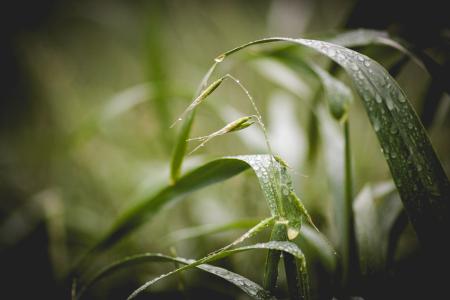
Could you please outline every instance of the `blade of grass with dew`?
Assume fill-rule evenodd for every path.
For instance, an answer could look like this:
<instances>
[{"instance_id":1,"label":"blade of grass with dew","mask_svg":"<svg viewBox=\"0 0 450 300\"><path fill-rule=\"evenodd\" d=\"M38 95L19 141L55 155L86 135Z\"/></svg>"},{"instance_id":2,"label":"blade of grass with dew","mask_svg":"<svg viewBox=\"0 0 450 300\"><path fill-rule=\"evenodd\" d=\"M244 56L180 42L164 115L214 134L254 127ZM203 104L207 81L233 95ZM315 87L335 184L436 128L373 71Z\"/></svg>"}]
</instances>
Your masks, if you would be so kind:
<instances>
[{"instance_id":1,"label":"blade of grass with dew","mask_svg":"<svg viewBox=\"0 0 450 300\"><path fill-rule=\"evenodd\" d=\"M331 275L336 269L337 263L337 257L335 251L326 237L311 226L307 224L303 224L301 228L300 233L295 239L294 241L299 244L301 249L305 245L315 250L313 252L318 255L318 259ZM208 224L182 229L171 233L163 239L167 243L173 243L189 239L194 239L200 237L218 233L251 228L257 225L259 220L245 219L223 224Z\"/></svg>"},{"instance_id":2,"label":"blade of grass with dew","mask_svg":"<svg viewBox=\"0 0 450 300\"><path fill-rule=\"evenodd\" d=\"M375 44L387 46L391 47L407 55L411 59L420 67L424 70L429 72L435 67L433 67L427 63L424 63L414 52L403 45L398 41L390 37L388 32L384 31L373 30L367 29L356 29L337 34L333 37L326 40L327 42L339 45L346 47L357 47L370 45Z\"/></svg>"},{"instance_id":3,"label":"blade of grass with dew","mask_svg":"<svg viewBox=\"0 0 450 300\"><path fill-rule=\"evenodd\" d=\"M327 41L348 47L363 46L374 44L384 45L395 49L403 53L431 76L432 81L429 90L424 98L425 99L421 117L423 123L426 128L429 128L442 98L443 93L450 93L450 88L447 82L450 74L446 68L434 60L430 55L423 51L414 47L405 41L390 37L388 33L383 31L379 31L360 29L359 30L344 32Z\"/></svg>"},{"instance_id":4,"label":"blade of grass with dew","mask_svg":"<svg viewBox=\"0 0 450 300\"><path fill-rule=\"evenodd\" d=\"M385 154L386 160L411 222L423 246L433 251L444 245L440 237L445 235L450 222L450 211L449 207L450 185L447 177L424 129L405 94L395 81L382 66L368 57L346 48L327 42L312 40L276 37L254 41L237 47L220 55L224 59L232 54L252 45L277 42L285 42L297 44L311 48L335 61L344 69L354 83L357 91L362 99L370 121Z\"/></svg>"},{"instance_id":5,"label":"blade of grass with dew","mask_svg":"<svg viewBox=\"0 0 450 300\"><path fill-rule=\"evenodd\" d=\"M330 180L335 182L333 191L341 196L335 198L337 224L340 238L339 239L340 251L344 261L344 278L350 272L346 269L351 265L357 265L356 247L354 241L353 219L351 210L352 204L351 191L347 191L351 182L351 173L341 179L343 180L333 180L337 169L331 168ZM353 96L350 90L346 85L329 74L319 66L311 62L303 62L320 80L324 92L324 96L328 104L329 110L332 116L337 120L346 124L347 115L349 106L353 99ZM345 162L340 169L345 170L346 175L351 168L349 164L350 160L344 158L347 152L342 150L342 162ZM344 141L347 141L344 148L349 150L348 135L344 135L348 138ZM333 157L328 160L335 160L336 153L333 153ZM287 63L292 62L295 58L291 58ZM343 185L344 181L350 183ZM340 187L347 187L345 190ZM316 111L311 113L315 115Z\"/></svg>"},{"instance_id":6,"label":"blade of grass with dew","mask_svg":"<svg viewBox=\"0 0 450 300\"><path fill-rule=\"evenodd\" d=\"M145 263L168 263L173 262L180 264L188 265L194 263L195 260L178 257L174 257L156 253L146 253L142 254L139 254L124 258L109 265L101 270L91 278L81 287L79 292L75 294L74 300L78 300L82 298L85 293L95 285L99 281L121 269L134 265L139 265ZM245 277L223 268L205 264L201 264L194 267L224 279L237 287L246 293L246 294L255 299L270 299L269 292L265 291L261 286Z\"/></svg>"},{"instance_id":7,"label":"blade of grass with dew","mask_svg":"<svg viewBox=\"0 0 450 300\"><path fill-rule=\"evenodd\" d=\"M303 278L308 283L308 274L306 270L306 261L303 253L297 245L291 242L272 241L265 243L260 243L256 244L223 251L210 255L196 261L178 269L161 275L154 279L147 282L133 292L127 299L129 300L134 298L151 286L162 279L163 279L183 271L188 270L203 264L208 263L242 252L261 249L266 250L276 250L288 253L294 256L299 262L299 268ZM264 292L264 294L252 294L251 297L259 297L255 299L266 299L272 297Z\"/></svg>"},{"instance_id":8,"label":"blade of grass with dew","mask_svg":"<svg viewBox=\"0 0 450 300\"><path fill-rule=\"evenodd\" d=\"M187 195L199 189L212 184L223 181L240 173L251 167L257 176L262 190L268 204L272 216L278 216L276 195L278 195L276 184L270 179L269 172L273 160L270 155L248 155L246 156L226 157L212 161L193 170L180 178L176 183L166 186L154 195L144 199L124 212L115 222L111 229L99 243L80 261L79 266L92 255L113 245L125 236L139 227L146 222L157 212L168 203Z\"/></svg>"},{"instance_id":9,"label":"blade of grass with dew","mask_svg":"<svg viewBox=\"0 0 450 300\"><path fill-rule=\"evenodd\" d=\"M278 267L281 255L281 251L276 249L272 249L268 251L266 258L264 276L263 283L263 287L267 290L273 293L275 289L277 284L278 274ZM287 236L286 232L287 230L286 226L287 220L278 220L273 227L271 232L270 241L287 241Z\"/></svg>"},{"instance_id":10,"label":"blade of grass with dew","mask_svg":"<svg viewBox=\"0 0 450 300\"><path fill-rule=\"evenodd\" d=\"M284 265L290 299L308 299L310 294L309 287L309 280L308 276L301 276L302 272L296 262L295 257L288 253L283 254ZM277 284L278 274L278 267L282 252L277 249L270 249L268 252L265 265L263 287L274 294ZM280 219L275 224L272 230L270 240L271 242L284 241L288 241L288 227L289 221L285 219Z\"/></svg>"}]
</instances>

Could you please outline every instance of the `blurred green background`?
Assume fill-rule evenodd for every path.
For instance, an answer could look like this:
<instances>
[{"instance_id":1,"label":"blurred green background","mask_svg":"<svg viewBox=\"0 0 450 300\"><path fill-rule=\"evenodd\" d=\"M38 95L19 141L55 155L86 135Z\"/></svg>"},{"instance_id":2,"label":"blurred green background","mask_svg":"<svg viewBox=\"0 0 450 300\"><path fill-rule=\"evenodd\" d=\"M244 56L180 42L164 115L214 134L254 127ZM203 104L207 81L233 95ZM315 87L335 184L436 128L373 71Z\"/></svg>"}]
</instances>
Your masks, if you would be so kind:
<instances>
[{"instance_id":1,"label":"blurred green background","mask_svg":"<svg viewBox=\"0 0 450 300\"><path fill-rule=\"evenodd\" d=\"M386 1L243 1L20 1L8 2L2 11L0 164L0 270L2 286L1 299L61 299L70 297L63 280L65 275L81 255L101 237L123 209L168 183L170 158L178 128L168 128L191 101L202 77L217 55L239 44L267 36L310 37L328 36L343 30L363 27L386 30L401 37L427 53L444 66L448 67L450 33L445 9L432 1L423 8L419 6L397 7ZM247 86L261 110L275 151L285 158L293 170L296 189L321 230L333 240L332 191L328 188L326 159L308 160L308 110L318 84L307 76L283 69L266 59L259 59L257 50L249 64L240 56L219 71L237 76ZM178 255L189 258L200 257L232 240L239 233L231 232L174 243L167 242L168 233L191 226L265 217L269 213L255 178L247 173L225 183L203 190L161 212L144 227L111 250L96 263L100 267L114 258L145 251L169 253L169 245L175 246ZM406 61L395 74L426 126L448 175L450 169L449 96L432 90L430 77L412 62ZM350 111L356 194L367 182L378 182L390 179L387 167L360 101L355 101ZM253 113L244 94L232 84L225 84L210 98L210 104L199 109L193 136L204 135L216 130L237 116ZM187 169L216 156L266 152L261 132L253 129L241 133L218 138L188 158ZM152 266L121 273L100 285L90 296L105 299L122 299L143 280L162 271L166 267ZM191 272L186 275L196 297L234 298L237 293L218 280ZM257 254L250 260L243 255L228 259L221 264L255 280L260 280L264 256ZM403 56L394 50L383 47L358 48L387 67L393 67ZM177 298L176 280L170 280L156 287L156 298ZM404 257L413 256L416 242L410 228L405 231ZM335 127L329 126L322 142L325 148L339 147L339 140L333 141Z\"/></svg>"}]
</instances>

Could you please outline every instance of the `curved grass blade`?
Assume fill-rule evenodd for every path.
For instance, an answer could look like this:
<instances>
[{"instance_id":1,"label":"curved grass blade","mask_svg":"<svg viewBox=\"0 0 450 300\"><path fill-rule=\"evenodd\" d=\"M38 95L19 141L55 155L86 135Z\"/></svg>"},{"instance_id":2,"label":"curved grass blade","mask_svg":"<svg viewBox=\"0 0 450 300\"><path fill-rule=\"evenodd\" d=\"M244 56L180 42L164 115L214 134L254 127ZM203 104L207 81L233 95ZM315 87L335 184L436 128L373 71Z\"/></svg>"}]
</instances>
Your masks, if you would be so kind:
<instances>
[{"instance_id":1,"label":"curved grass blade","mask_svg":"<svg viewBox=\"0 0 450 300\"><path fill-rule=\"evenodd\" d=\"M116 221L109 232L87 255L82 261L82 263L93 254L111 246L128 234L139 227L146 222L167 203L178 199L206 186L223 181L240 173L251 167L257 176L262 190L267 201L272 216L278 216L277 202L278 188L276 183L275 183L271 164L275 165L276 160L269 155L249 155L245 156L227 157L215 160L195 169L183 176L175 183L167 186L154 195L143 200L134 206L125 211Z\"/></svg>"},{"instance_id":2,"label":"curved grass blade","mask_svg":"<svg viewBox=\"0 0 450 300\"><path fill-rule=\"evenodd\" d=\"M446 175L423 127L404 93L395 81L382 66L368 57L346 48L330 43L313 40L276 37L254 41L237 47L221 55L224 58L251 45L276 42L288 42L309 47L330 58L340 65L347 73L355 84L357 92L362 98L372 126L382 147L393 178L400 194L408 215L423 246L433 250L442 246L443 241L440 237L445 235L450 222L450 210L449 206L450 198L450 185Z\"/></svg>"},{"instance_id":3,"label":"curved grass blade","mask_svg":"<svg viewBox=\"0 0 450 300\"><path fill-rule=\"evenodd\" d=\"M426 128L430 126L444 92L450 94L450 87L447 82L450 74L446 68L438 63L424 51L416 48L404 41L398 40L389 36L389 34L383 31L379 31L359 29L354 31L344 32L327 41L339 44L346 47L363 46L371 44L378 44L391 47L405 54L405 58L409 58L430 75L432 79L431 84L426 95L421 116L422 121ZM397 66L403 65L406 60L402 58L399 62ZM394 73L391 73L395 78Z\"/></svg>"},{"instance_id":4,"label":"curved grass blade","mask_svg":"<svg viewBox=\"0 0 450 300\"><path fill-rule=\"evenodd\" d=\"M429 72L431 74L433 68L429 64L424 62L417 54L403 45L398 41L390 37L386 31L382 31L365 29L357 29L348 31L338 34L332 38L326 40L328 42L346 47L351 47L366 46L372 44L376 44L388 46L400 51L405 54L424 70Z\"/></svg>"},{"instance_id":5,"label":"curved grass blade","mask_svg":"<svg viewBox=\"0 0 450 300\"><path fill-rule=\"evenodd\" d=\"M152 262L153 263L176 262L174 263L188 265L194 263L195 260L178 257L174 257L156 253L144 253L127 257L111 264L100 271L90 279L86 283L80 290L73 299L80 300L85 293L89 289L97 282L120 269L133 265ZM254 299L270 299L269 293L256 283L241 275L235 273L223 268L206 264L194 266L199 269L222 278L236 286Z\"/></svg>"},{"instance_id":6,"label":"curved grass blade","mask_svg":"<svg viewBox=\"0 0 450 300\"><path fill-rule=\"evenodd\" d=\"M178 269L164 274L154 279L147 282L132 293L127 299L128 300L133 299L149 287L162 279L183 271L188 270L203 264L212 262L237 253L261 249L268 250L266 249L282 251L293 255L299 262L299 268L302 278L305 282L308 282L308 274L306 270L306 261L302 252L298 246L290 242L271 241L267 243L261 243L223 251L205 257ZM272 297L264 292L264 294L260 294L256 293L250 295L256 299L269 299Z\"/></svg>"},{"instance_id":7,"label":"curved grass blade","mask_svg":"<svg viewBox=\"0 0 450 300\"><path fill-rule=\"evenodd\" d=\"M96 250L101 250L112 245L129 233L140 226L169 202L178 199L199 189L212 184L223 181L240 173L248 169L249 165L243 160L231 158L221 158L205 164L193 170L180 178L176 183L169 185L162 189L156 194L148 198L143 200L123 213L115 223L110 231L102 241L96 246Z\"/></svg>"}]
</instances>

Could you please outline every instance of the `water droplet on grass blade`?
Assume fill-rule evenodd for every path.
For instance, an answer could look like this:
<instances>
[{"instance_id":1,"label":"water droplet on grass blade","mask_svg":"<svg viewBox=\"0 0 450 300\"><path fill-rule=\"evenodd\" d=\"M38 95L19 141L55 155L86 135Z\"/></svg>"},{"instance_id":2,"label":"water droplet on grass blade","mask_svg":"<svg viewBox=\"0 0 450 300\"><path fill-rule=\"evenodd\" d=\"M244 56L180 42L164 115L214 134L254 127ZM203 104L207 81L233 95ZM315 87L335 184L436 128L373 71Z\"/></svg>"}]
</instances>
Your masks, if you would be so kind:
<instances>
[{"instance_id":1,"label":"water droplet on grass blade","mask_svg":"<svg viewBox=\"0 0 450 300\"><path fill-rule=\"evenodd\" d=\"M218 56L213 60L218 63L222 62L225 58L226 56L223 54L222 54Z\"/></svg>"}]
</instances>

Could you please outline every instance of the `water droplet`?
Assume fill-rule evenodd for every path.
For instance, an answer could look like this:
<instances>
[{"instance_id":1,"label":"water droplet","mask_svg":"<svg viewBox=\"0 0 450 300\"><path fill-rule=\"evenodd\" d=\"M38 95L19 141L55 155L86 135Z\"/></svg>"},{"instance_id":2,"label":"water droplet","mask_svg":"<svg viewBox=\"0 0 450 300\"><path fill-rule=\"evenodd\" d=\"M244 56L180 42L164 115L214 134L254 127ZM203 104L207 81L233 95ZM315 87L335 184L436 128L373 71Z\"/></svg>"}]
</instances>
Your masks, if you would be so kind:
<instances>
[{"instance_id":1,"label":"water droplet","mask_svg":"<svg viewBox=\"0 0 450 300\"><path fill-rule=\"evenodd\" d=\"M358 56L358 60L362 62L364 61L364 58L362 56Z\"/></svg>"},{"instance_id":2,"label":"water droplet","mask_svg":"<svg viewBox=\"0 0 450 300\"><path fill-rule=\"evenodd\" d=\"M413 124L412 123L408 123L408 125L407 125L409 129L413 129Z\"/></svg>"},{"instance_id":3,"label":"water droplet","mask_svg":"<svg viewBox=\"0 0 450 300\"><path fill-rule=\"evenodd\" d=\"M225 55L223 54L220 55L214 59L215 61L215 62L219 63L223 61L225 59Z\"/></svg>"},{"instance_id":4,"label":"water droplet","mask_svg":"<svg viewBox=\"0 0 450 300\"><path fill-rule=\"evenodd\" d=\"M182 118L178 118L178 121L182 121Z\"/></svg>"},{"instance_id":5,"label":"water droplet","mask_svg":"<svg viewBox=\"0 0 450 300\"><path fill-rule=\"evenodd\" d=\"M397 158L397 155L394 151L393 153L392 151L391 156L393 159Z\"/></svg>"},{"instance_id":6,"label":"water droplet","mask_svg":"<svg viewBox=\"0 0 450 300\"><path fill-rule=\"evenodd\" d=\"M382 103L382 99L380 95L378 93L375 95L375 99L377 103Z\"/></svg>"},{"instance_id":7,"label":"water droplet","mask_svg":"<svg viewBox=\"0 0 450 300\"><path fill-rule=\"evenodd\" d=\"M370 67L370 62L366 60L365 62L364 60L364 64L366 67Z\"/></svg>"},{"instance_id":8,"label":"water droplet","mask_svg":"<svg viewBox=\"0 0 450 300\"><path fill-rule=\"evenodd\" d=\"M355 63L351 63L350 66L352 70L357 71L359 70L359 68Z\"/></svg>"},{"instance_id":9,"label":"water droplet","mask_svg":"<svg viewBox=\"0 0 450 300\"><path fill-rule=\"evenodd\" d=\"M394 106L394 105L391 98L387 97L389 98L386 98L386 104L389 110L393 110Z\"/></svg>"},{"instance_id":10,"label":"water droplet","mask_svg":"<svg viewBox=\"0 0 450 300\"><path fill-rule=\"evenodd\" d=\"M334 57L336 55L336 51L334 49L330 49L328 50L328 54L330 57Z\"/></svg>"},{"instance_id":11,"label":"water droplet","mask_svg":"<svg viewBox=\"0 0 450 300\"><path fill-rule=\"evenodd\" d=\"M398 128L396 126L392 126L390 130L390 133L393 134L397 134L398 132Z\"/></svg>"},{"instance_id":12,"label":"water droplet","mask_svg":"<svg viewBox=\"0 0 450 300\"><path fill-rule=\"evenodd\" d=\"M378 120L376 118L373 122L373 126L375 131L378 132L380 129L380 124Z\"/></svg>"}]
</instances>

